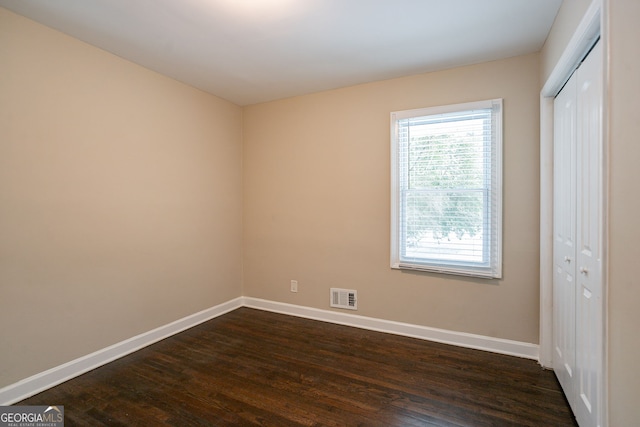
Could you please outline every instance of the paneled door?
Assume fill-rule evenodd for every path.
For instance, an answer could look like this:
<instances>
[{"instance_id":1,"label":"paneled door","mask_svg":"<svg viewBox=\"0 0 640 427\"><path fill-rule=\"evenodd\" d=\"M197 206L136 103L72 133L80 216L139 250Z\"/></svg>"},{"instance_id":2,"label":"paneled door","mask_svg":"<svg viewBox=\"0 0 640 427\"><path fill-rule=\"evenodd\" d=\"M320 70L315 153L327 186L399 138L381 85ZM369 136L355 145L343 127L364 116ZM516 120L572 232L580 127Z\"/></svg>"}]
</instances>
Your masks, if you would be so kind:
<instances>
[{"instance_id":1,"label":"paneled door","mask_svg":"<svg viewBox=\"0 0 640 427\"><path fill-rule=\"evenodd\" d=\"M603 203L602 72L602 46L598 42L558 95L554 103L554 279L553 287L554 309L554 368L580 427L602 426L603 346L604 323L602 307L603 301Z\"/></svg>"},{"instance_id":2,"label":"paneled door","mask_svg":"<svg viewBox=\"0 0 640 427\"><path fill-rule=\"evenodd\" d=\"M602 50L600 42L594 48L578 70L577 163L577 210L578 214L576 239L577 245L577 276L576 358L578 395L579 401L575 411L578 422L584 426L595 425L600 415L600 395L602 391L603 349L603 327L602 300L603 276L602 266L603 256L603 153L602 124L603 87L602 76Z\"/></svg>"},{"instance_id":3,"label":"paneled door","mask_svg":"<svg viewBox=\"0 0 640 427\"><path fill-rule=\"evenodd\" d=\"M575 394L576 344L576 240L576 190L576 168L577 156L576 152L577 130L576 120L577 116L577 77L574 73L554 102L554 247L553 264L554 270L553 303L553 321L554 325L553 348L553 366L559 381L567 395Z\"/></svg>"}]
</instances>

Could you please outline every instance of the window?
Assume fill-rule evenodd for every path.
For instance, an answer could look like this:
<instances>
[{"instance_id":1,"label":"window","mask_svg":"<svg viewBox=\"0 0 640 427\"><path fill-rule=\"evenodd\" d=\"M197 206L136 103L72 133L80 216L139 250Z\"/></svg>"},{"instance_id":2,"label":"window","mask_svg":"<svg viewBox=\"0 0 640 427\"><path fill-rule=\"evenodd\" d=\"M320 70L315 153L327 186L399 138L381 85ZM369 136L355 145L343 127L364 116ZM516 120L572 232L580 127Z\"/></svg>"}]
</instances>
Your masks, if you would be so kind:
<instances>
[{"instance_id":1,"label":"window","mask_svg":"<svg viewBox=\"0 0 640 427\"><path fill-rule=\"evenodd\" d=\"M439 107L395 112L391 114L392 166L392 220L391 267L396 268L495 278L501 277L502 145L502 99Z\"/></svg>"}]
</instances>

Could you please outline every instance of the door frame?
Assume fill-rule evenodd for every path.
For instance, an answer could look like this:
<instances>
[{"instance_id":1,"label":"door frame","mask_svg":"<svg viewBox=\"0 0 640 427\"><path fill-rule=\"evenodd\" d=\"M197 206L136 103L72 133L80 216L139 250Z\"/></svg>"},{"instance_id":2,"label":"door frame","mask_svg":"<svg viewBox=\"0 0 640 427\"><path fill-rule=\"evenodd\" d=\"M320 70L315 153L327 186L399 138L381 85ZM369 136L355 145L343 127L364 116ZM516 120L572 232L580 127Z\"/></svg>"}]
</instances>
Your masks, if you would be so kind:
<instances>
[{"instance_id":1,"label":"door frame","mask_svg":"<svg viewBox=\"0 0 640 427\"><path fill-rule=\"evenodd\" d=\"M598 38L603 42L603 124L603 204L603 241L604 247L602 264L603 292L602 297L603 335L604 353L603 357L602 378L603 389L601 395L602 399L600 403L603 426L607 425L607 392L608 388L606 371L607 361L607 302L607 278L608 206L608 122L608 48L605 9L602 3L608 0L593 0L565 49L545 83L540 93L540 317L539 364L550 369L553 365L553 185L554 99Z\"/></svg>"}]
</instances>

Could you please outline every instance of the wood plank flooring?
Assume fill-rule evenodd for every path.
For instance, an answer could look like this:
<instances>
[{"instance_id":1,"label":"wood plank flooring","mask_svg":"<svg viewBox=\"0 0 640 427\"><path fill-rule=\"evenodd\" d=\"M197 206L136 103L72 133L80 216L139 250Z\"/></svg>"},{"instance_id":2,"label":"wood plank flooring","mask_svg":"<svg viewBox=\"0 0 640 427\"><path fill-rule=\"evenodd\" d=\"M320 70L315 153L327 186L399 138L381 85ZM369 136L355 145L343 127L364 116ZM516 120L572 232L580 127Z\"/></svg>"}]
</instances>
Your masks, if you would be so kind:
<instances>
[{"instance_id":1,"label":"wood plank flooring","mask_svg":"<svg viewBox=\"0 0 640 427\"><path fill-rule=\"evenodd\" d=\"M250 309L242 308L193 328L20 402L24 405L65 405L65 426L223 426L228 425L301 426L577 426L553 373L540 368L535 361L500 355Z\"/></svg>"}]
</instances>

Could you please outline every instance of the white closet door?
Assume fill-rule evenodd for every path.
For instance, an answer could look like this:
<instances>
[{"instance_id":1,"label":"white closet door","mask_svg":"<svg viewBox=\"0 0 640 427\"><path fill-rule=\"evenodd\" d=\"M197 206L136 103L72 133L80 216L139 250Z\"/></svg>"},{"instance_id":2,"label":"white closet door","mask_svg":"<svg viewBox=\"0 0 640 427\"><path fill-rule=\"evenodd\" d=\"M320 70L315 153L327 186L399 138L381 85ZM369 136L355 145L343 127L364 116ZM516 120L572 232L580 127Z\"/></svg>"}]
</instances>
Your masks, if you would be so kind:
<instances>
[{"instance_id":1,"label":"white closet door","mask_svg":"<svg viewBox=\"0 0 640 427\"><path fill-rule=\"evenodd\" d=\"M602 260L603 254L603 153L602 120L603 91L602 82L602 45L598 42L555 99L554 106L554 274L553 289L554 369L578 422L581 427L596 427L602 425L604 351L603 346L604 321L602 308L603 282Z\"/></svg>"},{"instance_id":2,"label":"white closet door","mask_svg":"<svg viewBox=\"0 0 640 427\"><path fill-rule=\"evenodd\" d=\"M576 155L577 78L574 74L554 101L554 233L553 326L554 331L553 342L553 366L560 383L567 396L575 394L575 367L576 357L575 346L576 332L575 328L576 312L576 217Z\"/></svg>"},{"instance_id":3,"label":"white closet door","mask_svg":"<svg viewBox=\"0 0 640 427\"><path fill-rule=\"evenodd\" d=\"M602 83L602 43L598 43L577 71L578 100L577 155L577 180L578 184L577 203L578 216L576 241L577 245L577 278L576 357L578 400L575 411L576 418L582 427L600 425L603 360L603 328L602 299L603 278L602 269L603 245L603 168L602 105L603 92Z\"/></svg>"}]
</instances>

